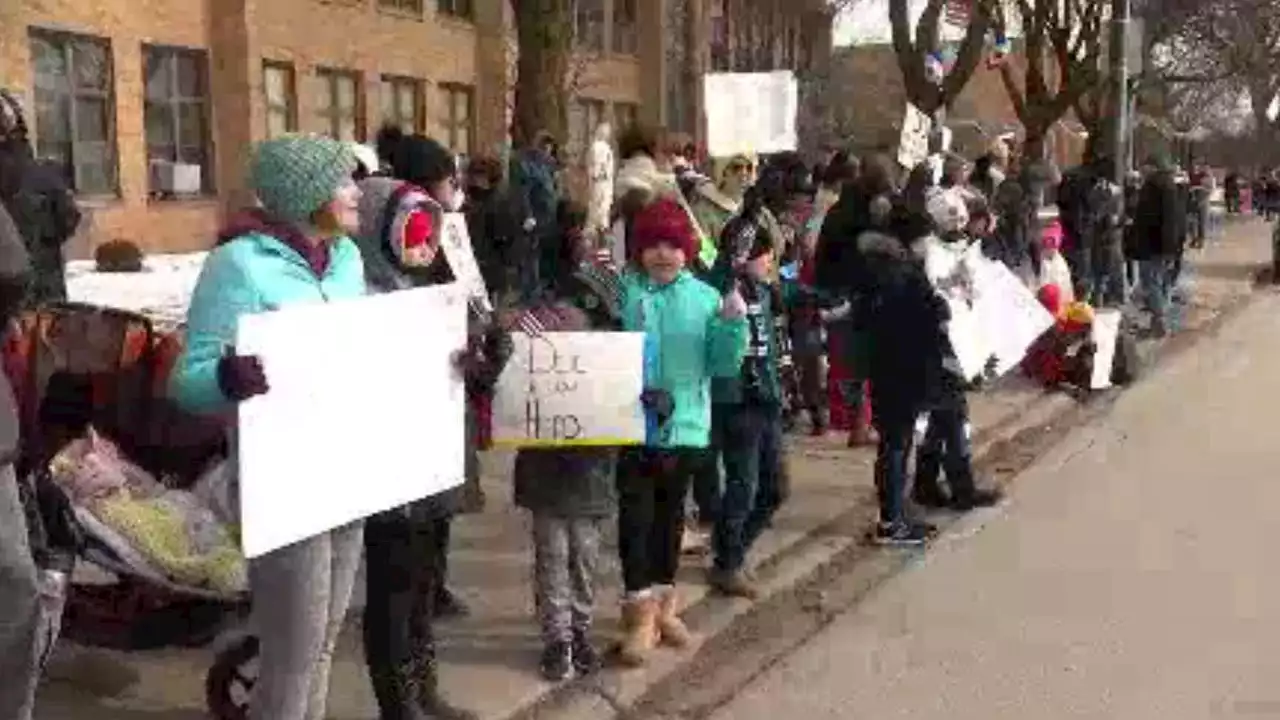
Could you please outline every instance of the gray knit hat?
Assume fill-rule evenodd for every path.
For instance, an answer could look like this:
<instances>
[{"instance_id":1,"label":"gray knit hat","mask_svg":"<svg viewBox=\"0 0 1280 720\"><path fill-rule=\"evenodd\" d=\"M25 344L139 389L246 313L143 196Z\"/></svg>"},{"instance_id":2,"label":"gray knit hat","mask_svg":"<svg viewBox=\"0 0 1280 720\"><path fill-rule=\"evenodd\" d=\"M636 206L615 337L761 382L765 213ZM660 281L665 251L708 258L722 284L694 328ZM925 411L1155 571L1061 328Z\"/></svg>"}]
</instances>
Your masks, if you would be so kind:
<instances>
[{"instance_id":1,"label":"gray knit hat","mask_svg":"<svg viewBox=\"0 0 1280 720\"><path fill-rule=\"evenodd\" d=\"M350 178L357 165L355 155L346 144L319 135L288 135L258 143L250 162L249 183L265 210L279 220L298 223L308 220L314 213L332 200L337 189Z\"/></svg>"}]
</instances>

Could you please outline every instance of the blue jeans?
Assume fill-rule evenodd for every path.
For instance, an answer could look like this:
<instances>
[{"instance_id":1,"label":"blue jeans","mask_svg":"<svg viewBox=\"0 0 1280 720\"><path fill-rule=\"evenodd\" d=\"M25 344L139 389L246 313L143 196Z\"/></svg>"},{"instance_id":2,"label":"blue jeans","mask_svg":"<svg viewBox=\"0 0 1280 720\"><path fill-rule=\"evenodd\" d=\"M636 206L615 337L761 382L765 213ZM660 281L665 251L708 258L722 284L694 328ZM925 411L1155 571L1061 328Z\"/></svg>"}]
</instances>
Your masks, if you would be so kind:
<instances>
[{"instance_id":1,"label":"blue jeans","mask_svg":"<svg viewBox=\"0 0 1280 720\"><path fill-rule=\"evenodd\" d=\"M908 461L913 443L914 419L910 418L896 423L882 422L878 423L879 439L874 472L880 511L880 522L886 524L895 523L905 520L905 499Z\"/></svg>"},{"instance_id":2,"label":"blue jeans","mask_svg":"<svg viewBox=\"0 0 1280 720\"><path fill-rule=\"evenodd\" d=\"M750 548L770 522L781 503L782 451L781 409L776 405L743 405L715 404L713 408L713 430L722 453L725 470L725 488L713 535L714 567L718 572L736 572L742 568Z\"/></svg>"},{"instance_id":3,"label":"blue jeans","mask_svg":"<svg viewBox=\"0 0 1280 720\"><path fill-rule=\"evenodd\" d=\"M1171 316L1171 296L1174 268L1173 259L1167 256L1157 256L1152 258L1139 261L1139 279L1147 310L1152 313L1155 328L1162 331L1168 329Z\"/></svg>"}]
</instances>

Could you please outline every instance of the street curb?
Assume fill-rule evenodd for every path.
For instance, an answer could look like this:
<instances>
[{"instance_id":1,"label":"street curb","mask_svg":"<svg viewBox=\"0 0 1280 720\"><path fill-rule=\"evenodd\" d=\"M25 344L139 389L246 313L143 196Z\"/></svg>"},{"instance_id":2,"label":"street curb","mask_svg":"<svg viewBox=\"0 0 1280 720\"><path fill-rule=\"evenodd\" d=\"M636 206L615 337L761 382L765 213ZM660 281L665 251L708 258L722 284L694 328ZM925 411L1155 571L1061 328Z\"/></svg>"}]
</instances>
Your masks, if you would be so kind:
<instances>
[{"instance_id":1,"label":"street curb","mask_svg":"<svg viewBox=\"0 0 1280 720\"><path fill-rule=\"evenodd\" d=\"M874 505L863 491L837 517L814 528L758 567L763 597L754 603L727 600L709 595L689 608L684 618L701 639L694 647L679 654L657 652L648 666L639 670L608 669L598 676L552 688L533 702L505 716L505 720L634 720L651 717L701 717L730 700L740 690L890 578L927 557L927 550L911 551L882 550L866 544L863 532L874 525ZM1040 395L1023 409L974 434L975 466L1001 486L1010 486L1021 472L1066 440L1073 430L1107 416L1124 393L1124 388L1114 388L1080 400L1061 392ZM1219 334L1230 321L1271 288L1265 267L1257 271L1250 291L1227 303L1201 327L1172 337L1149 350L1154 357L1136 384L1145 383L1161 367ZM940 536L932 545L962 541L1004 511L1003 507L984 512L939 517ZM714 660L717 648L731 651L734 666L745 665L751 670L733 673L734 677L700 684L696 693L688 689L700 675L725 668ZM779 609L790 604L796 616L792 621L779 620Z\"/></svg>"}]
</instances>

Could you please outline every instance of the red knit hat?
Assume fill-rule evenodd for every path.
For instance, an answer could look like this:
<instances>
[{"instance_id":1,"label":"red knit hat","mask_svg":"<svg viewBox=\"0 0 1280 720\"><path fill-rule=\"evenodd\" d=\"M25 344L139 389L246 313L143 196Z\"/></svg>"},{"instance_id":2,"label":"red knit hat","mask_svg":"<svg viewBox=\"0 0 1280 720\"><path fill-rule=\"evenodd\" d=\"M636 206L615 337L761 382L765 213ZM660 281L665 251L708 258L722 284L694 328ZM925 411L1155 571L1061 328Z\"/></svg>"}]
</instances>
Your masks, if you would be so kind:
<instances>
[{"instance_id":1,"label":"red knit hat","mask_svg":"<svg viewBox=\"0 0 1280 720\"><path fill-rule=\"evenodd\" d=\"M698 248L698 241L693 226L685 209L677 202L668 198L660 198L640 210L633 218L630 237L630 247L632 258L637 260L643 251L663 243L675 247L683 251L687 262L691 262L696 256Z\"/></svg>"}]
</instances>

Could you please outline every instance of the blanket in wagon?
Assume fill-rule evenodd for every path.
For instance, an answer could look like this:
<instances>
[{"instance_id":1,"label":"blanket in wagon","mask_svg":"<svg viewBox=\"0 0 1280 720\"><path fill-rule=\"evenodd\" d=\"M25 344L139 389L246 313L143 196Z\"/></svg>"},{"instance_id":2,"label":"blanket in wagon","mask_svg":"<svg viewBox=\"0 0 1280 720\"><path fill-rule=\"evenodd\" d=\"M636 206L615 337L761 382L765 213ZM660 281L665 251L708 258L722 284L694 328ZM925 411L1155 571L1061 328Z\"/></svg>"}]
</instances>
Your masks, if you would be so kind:
<instances>
[{"instance_id":1,"label":"blanket in wagon","mask_svg":"<svg viewBox=\"0 0 1280 720\"><path fill-rule=\"evenodd\" d=\"M68 496L85 531L112 550L117 559L143 578L165 579L178 586L230 596L247 590L247 566L236 539L205 502L191 492L168 488L149 473L128 460L114 444L91 429L86 436L70 442L49 464L53 479Z\"/></svg>"}]
</instances>

